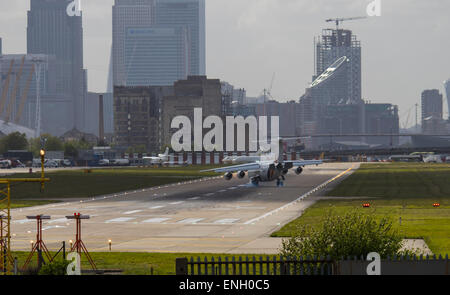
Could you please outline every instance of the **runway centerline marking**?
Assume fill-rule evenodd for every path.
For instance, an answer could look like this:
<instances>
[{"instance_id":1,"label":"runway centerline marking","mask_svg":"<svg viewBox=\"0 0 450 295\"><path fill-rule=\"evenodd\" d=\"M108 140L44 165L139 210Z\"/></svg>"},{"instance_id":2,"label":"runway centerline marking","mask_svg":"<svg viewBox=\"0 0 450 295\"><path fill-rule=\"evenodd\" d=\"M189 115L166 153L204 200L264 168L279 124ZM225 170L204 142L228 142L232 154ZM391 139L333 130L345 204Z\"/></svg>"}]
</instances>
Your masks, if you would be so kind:
<instances>
[{"instance_id":1,"label":"runway centerline marking","mask_svg":"<svg viewBox=\"0 0 450 295\"><path fill-rule=\"evenodd\" d=\"M57 223L64 222L68 222L68 219L64 218L61 218L57 219L51 220L47 222L48 224Z\"/></svg>"},{"instance_id":2,"label":"runway centerline marking","mask_svg":"<svg viewBox=\"0 0 450 295\"><path fill-rule=\"evenodd\" d=\"M143 223L161 223L171 219L172 218L152 218L150 219L148 219L141 222Z\"/></svg>"},{"instance_id":3,"label":"runway centerline marking","mask_svg":"<svg viewBox=\"0 0 450 295\"><path fill-rule=\"evenodd\" d=\"M176 202L168 203L171 205L178 205L183 203L186 201L180 201Z\"/></svg>"},{"instance_id":4,"label":"runway centerline marking","mask_svg":"<svg viewBox=\"0 0 450 295\"><path fill-rule=\"evenodd\" d=\"M240 219L231 218L227 218L229 219L222 219L214 221L215 224L230 224L234 223Z\"/></svg>"},{"instance_id":5,"label":"runway centerline marking","mask_svg":"<svg viewBox=\"0 0 450 295\"><path fill-rule=\"evenodd\" d=\"M189 218L182 220L177 222L177 223L184 224L195 224L205 219L206 218Z\"/></svg>"},{"instance_id":6,"label":"runway centerline marking","mask_svg":"<svg viewBox=\"0 0 450 295\"><path fill-rule=\"evenodd\" d=\"M154 207L152 207L148 208L152 210L157 209L163 208L166 206L152 206Z\"/></svg>"},{"instance_id":7,"label":"runway centerline marking","mask_svg":"<svg viewBox=\"0 0 450 295\"><path fill-rule=\"evenodd\" d=\"M133 211L128 211L123 213L123 214L128 215L136 213L142 212L142 210L131 210Z\"/></svg>"},{"instance_id":8,"label":"runway centerline marking","mask_svg":"<svg viewBox=\"0 0 450 295\"><path fill-rule=\"evenodd\" d=\"M119 217L121 218L117 218L105 221L105 223L109 223L122 222L126 222L132 220L136 219L135 218L129 217Z\"/></svg>"},{"instance_id":9,"label":"runway centerline marking","mask_svg":"<svg viewBox=\"0 0 450 295\"><path fill-rule=\"evenodd\" d=\"M21 219L23 220L18 220L12 222L14 223L23 224L32 222L32 220L26 219Z\"/></svg>"}]
</instances>

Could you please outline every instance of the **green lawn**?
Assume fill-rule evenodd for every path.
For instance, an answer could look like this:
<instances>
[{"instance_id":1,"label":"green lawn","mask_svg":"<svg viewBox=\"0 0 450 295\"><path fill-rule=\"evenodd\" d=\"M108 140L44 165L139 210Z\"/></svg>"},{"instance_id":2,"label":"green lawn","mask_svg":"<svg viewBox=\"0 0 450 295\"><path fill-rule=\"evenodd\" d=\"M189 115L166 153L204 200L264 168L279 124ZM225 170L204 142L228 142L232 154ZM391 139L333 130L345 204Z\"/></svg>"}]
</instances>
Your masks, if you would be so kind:
<instances>
[{"instance_id":1,"label":"green lawn","mask_svg":"<svg viewBox=\"0 0 450 295\"><path fill-rule=\"evenodd\" d=\"M219 256L222 258L229 257L230 261L233 256L237 258L240 255L218 254L204 254L198 253L194 254L190 253L142 253L120 252L98 252L90 254L98 269L122 269L125 275L151 275L151 268L153 268L153 275L175 275L175 258L194 257L196 260L199 255L203 261L206 256L209 262L213 256L216 260ZM25 261L29 253L27 252L13 252L12 256L18 258L19 266L20 268ZM90 265L84 255L82 255L81 269L86 270L91 269ZM37 256L35 255L33 259L33 265L36 265ZM56 259L63 259L60 253ZM259 255L255 255L259 260ZM254 255L248 255L249 258ZM54 255L54 251L50 254Z\"/></svg>"},{"instance_id":2,"label":"green lawn","mask_svg":"<svg viewBox=\"0 0 450 295\"><path fill-rule=\"evenodd\" d=\"M201 169L211 168L211 166L193 166L189 167L161 168L128 168L106 169L91 169L89 174L82 170L70 170L46 173L46 177L51 179L50 183L46 183L44 192L40 192L40 183L19 183L11 187L12 196L12 200L35 199L45 200L69 198L84 198L113 193L162 185L194 179L202 177L216 175L212 173L199 173ZM15 174L10 177L30 177L30 174Z\"/></svg>"},{"instance_id":3,"label":"green lawn","mask_svg":"<svg viewBox=\"0 0 450 295\"><path fill-rule=\"evenodd\" d=\"M377 217L388 216L392 218L395 224L405 238L424 238L434 254L450 254L450 164L399 163L389 164L365 164L349 177L332 190L328 192L328 196L333 196L337 199L321 200L311 207L299 218L288 224L271 236L280 237L290 237L297 225L317 225L326 211L332 208L338 212L342 212L354 208L370 213L374 213ZM363 202L368 202L372 205L370 209L361 208ZM356 197L363 198L359 200L346 200L338 197ZM432 207L435 202L442 204L439 208ZM400 216L402 220L401 225L399 220Z\"/></svg>"},{"instance_id":4,"label":"green lawn","mask_svg":"<svg viewBox=\"0 0 450 295\"><path fill-rule=\"evenodd\" d=\"M19 208L45 205L53 203L57 203L60 201L44 200L11 200L11 207L12 209ZM3 201L1 204L0 202L0 209L4 209L6 206Z\"/></svg>"}]
</instances>

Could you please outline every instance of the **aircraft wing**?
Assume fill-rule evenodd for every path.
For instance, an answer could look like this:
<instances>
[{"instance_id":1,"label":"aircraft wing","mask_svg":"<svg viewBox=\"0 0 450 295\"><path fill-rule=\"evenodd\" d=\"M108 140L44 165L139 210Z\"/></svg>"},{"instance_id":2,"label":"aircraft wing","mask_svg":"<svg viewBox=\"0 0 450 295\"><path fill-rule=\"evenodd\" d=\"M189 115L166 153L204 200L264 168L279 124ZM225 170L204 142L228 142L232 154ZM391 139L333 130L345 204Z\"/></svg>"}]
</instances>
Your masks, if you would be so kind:
<instances>
[{"instance_id":1,"label":"aircraft wing","mask_svg":"<svg viewBox=\"0 0 450 295\"><path fill-rule=\"evenodd\" d=\"M282 163L293 163L291 164L295 167L313 165L318 165L323 164L323 160L296 160L292 161L285 161Z\"/></svg>"},{"instance_id":2,"label":"aircraft wing","mask_svg":"<svg viewBox=\"0 0 450 295\"><path fill-rule=\"evenodd\" d=\"M257 170L261 169L261 165L258 163L247 163L245 164L237 165L225 167L206 170L200 171L203 172L216 172L220 173L227 172L233 172L244 171Z\"/></svg>"}]
</instances>

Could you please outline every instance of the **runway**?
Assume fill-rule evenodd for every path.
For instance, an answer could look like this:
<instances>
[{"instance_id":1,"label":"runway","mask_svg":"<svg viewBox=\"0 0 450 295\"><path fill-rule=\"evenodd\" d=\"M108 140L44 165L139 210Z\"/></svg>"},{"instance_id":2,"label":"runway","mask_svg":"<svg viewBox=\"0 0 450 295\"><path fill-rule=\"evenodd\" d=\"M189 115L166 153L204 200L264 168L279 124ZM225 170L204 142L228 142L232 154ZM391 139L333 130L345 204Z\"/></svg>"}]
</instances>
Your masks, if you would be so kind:
<instances>
[{"instance_id":1,"label":"runway","mask_svg":"<svg viewBox=\"0 0 450 295\"><path fill-rule=\"evenodd\" d=\"M280 243L280 239L269 238L270 233L297 217L309 206L315 202L315 197L321 194L313 191L320 186L333 185L355 170L359 164L345 163L329 163L314 167L307 167L299 177L292 172L287 176L284 187L277 188L275 182L262 183L258 188L248 184L248 179L227 181L219 177L147 189L49 205L12 210L12 250L30 250L30 242L36 239L36 221L26 219L26 216L41 214L50 215L52 220L43 222L43 235L44 241L50 250L57 250L63 241L75 240L75 224L73 220L67 220L64 216L78 212L89 215L91 219L82 221L82 239L90 251L109 251L108 240L112 240L112 251L141 252L223 253L264 253L268 254L277 253Z\"/></svg>"}]
</instances>

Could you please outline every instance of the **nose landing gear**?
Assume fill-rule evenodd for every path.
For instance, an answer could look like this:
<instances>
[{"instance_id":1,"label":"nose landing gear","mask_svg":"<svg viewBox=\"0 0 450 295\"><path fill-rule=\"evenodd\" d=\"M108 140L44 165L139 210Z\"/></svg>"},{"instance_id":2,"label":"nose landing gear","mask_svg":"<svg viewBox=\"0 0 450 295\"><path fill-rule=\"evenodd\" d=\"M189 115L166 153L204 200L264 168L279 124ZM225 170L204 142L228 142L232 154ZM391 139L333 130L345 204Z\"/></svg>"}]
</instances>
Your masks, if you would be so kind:
<instances>
[{"instance_id":1,"label":"nose landing gear","mask_svg":"<svg viewBox=\"0 0 450 295\"><path fill-rule=\"evenodd\" d=\"M252 180L251 181L252 185L256 186L260 185L259 184L260 179L258 177L254 177L250 179Z\"/></svg>"}]
</instances>

